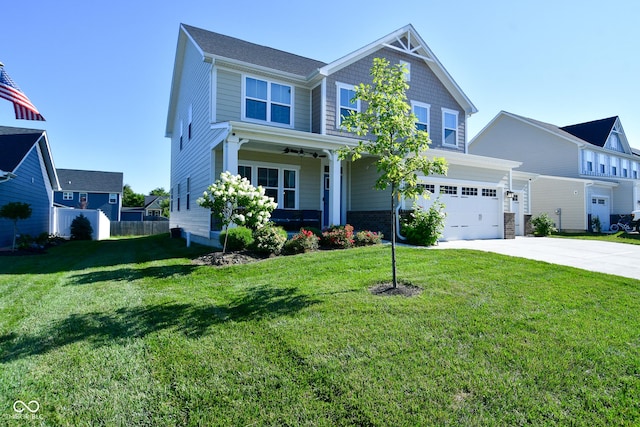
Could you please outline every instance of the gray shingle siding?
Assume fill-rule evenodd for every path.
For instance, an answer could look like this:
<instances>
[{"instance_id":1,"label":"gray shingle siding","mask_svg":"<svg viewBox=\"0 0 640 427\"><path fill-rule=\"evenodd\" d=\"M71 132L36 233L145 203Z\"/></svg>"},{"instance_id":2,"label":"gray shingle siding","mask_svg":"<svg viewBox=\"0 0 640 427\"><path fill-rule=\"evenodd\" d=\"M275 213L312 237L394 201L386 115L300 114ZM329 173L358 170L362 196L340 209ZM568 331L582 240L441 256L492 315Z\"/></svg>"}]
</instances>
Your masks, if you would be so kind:
<instances>
[{"instance_id":1,"label":"gray shingle siding","mask_svg":"<svg viewBox=\"0 0 640 427\"><path fill-rule=\"evenodd\" d=\"M354 84L371 82L370 71L373 64L373 59L377 57L384 57L394 65L401 60L409 62L411 66L411 79L409 83L410 87L407 93L408 101L417 101L430 104L430 135L432 142L431 148L440 148L451 149L451 147L442 147L442 108L458 111L458 151L464 151L465 137L465 112L436 76L422 60L388 49L382 49L357 62L336 72L327 78L326 123L326 134L345 136L345 133L336 128L337 83Z\"/></svg>"}]
</instances>

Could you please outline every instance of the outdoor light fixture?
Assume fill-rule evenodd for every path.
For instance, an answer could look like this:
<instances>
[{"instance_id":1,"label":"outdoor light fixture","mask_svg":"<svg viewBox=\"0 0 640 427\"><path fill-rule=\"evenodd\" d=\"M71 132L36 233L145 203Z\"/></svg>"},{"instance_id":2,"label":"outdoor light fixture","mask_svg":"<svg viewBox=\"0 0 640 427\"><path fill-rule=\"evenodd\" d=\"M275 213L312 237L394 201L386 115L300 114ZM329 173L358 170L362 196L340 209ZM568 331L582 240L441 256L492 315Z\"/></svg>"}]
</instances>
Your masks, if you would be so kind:
<instances>
[{"instance_id":1,"label":"outdoor light fixture","mask_svg":"<svg viewBox=\"0 0 640 427\"><path fill-rule=\"evenodd\" d=\"M514 192L509 190L507 191L506 192L506 197L509 199L513 199L514 197Z\"/></svg>"}]
</instances>

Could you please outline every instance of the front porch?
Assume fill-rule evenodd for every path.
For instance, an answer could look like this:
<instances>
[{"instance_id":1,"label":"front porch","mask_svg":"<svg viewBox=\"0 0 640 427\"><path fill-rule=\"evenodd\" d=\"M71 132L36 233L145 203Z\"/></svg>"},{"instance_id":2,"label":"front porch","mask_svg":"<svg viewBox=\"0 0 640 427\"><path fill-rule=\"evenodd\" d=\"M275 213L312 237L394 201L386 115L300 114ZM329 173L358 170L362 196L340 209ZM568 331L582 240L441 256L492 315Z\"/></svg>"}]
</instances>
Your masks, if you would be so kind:
<instances>
[{"instance_id":1,"label":"front porch","mask_svg":"<svg viewBox=\"0 0 640 427\"><path fill-rule=\"evenodd\" d=\"M319 228L333 224L342 224L346 222L348 198L348 164L338 159L337 150L347 144L347 139L247 123L230 122L228 131L223 133L220 138L211 145L211 182L215 181L224 170L245 177L255 186L262 186L267 196L272 197L278 206L272 217L275 223L290 231L297 230L303 226ZM211 230L220 229L212 221Z\"/></svg>"}]
</instances>

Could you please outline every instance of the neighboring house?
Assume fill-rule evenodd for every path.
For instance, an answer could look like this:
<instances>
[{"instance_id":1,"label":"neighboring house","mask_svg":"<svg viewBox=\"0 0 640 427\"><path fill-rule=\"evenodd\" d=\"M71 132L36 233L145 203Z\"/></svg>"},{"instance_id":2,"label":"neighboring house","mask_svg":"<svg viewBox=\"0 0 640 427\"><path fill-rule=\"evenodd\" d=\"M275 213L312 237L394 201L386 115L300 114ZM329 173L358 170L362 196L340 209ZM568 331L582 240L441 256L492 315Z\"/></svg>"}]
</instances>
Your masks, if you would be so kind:
<instances>
[{"instance_id":1,"label":"neighboring house","mask_svg":"<svg viewBox=\"0 0 640 427\"><path fill-rule=\"evenodd\" d=\"M424 177L423 183L447 204L446 239L483 238L500 238L504 237L505 213L514 212L514 204L523 203L520 215L526 213L528 194L522 193L517 201L505 196L514 180L512 170L521 163L467 154L467 118L477 110L412 26L408 25L334 62L326 63L182 24L179 31L165 135L171 139L171 227L191 233L192 240L209 244L217 227L209 211L198 206L196 200L223 171L238 173L266 189L266 194L274 198L279 206L271 217L281 224L298 226L302 222L321 226L349 223L360 229L382 230L388 235L390 228L390 192L373 190L377 172L371 157L352 162L338 160L337 149L358 143L355 136L342 131L340 121L347 110L360 110L361 106L351 102L356 84L372 81L369 73L375 57L384 57L392 63L407 63L410 88L406 93L419 120L418 127L428 131L433 142L427 156L443 156L449 163L449 176ZM407 201L404 207L411 208L413 202Z\"/></svg>"},{"instance_id":2,"label":"neighboring house","mask_svg":"<svg viewBox=\"0 0 640 427\"><path fill-rule=\"evenodd\" d=\"M46 132L42 130L29 129L0 126L0 206L13 202L21 202L30 204L32 211L30 219L18 220L18 233L23 234L28 234L35 237L42 233L50 233L53 201L53 191L59 189L58 180ZM0 248L10 246L13 238L13 222L5 219L0 219Z\"/></svg>"},{"instance_id":3,"label":"neighboring house","mask_svg":"<svg viewBox=\"0 0 640 427\"><path fill-rule=\"evenodd\" d=\"M640 209L640 156L630 148L619 118L614 117L561 127L502 111L469 143L470 153L514 160L523 163L517 170L538 174L531 182L532 200L532 214L547 213L556 220L556 225L565 230L590 230L591 219L597 216L600 220L603 231L609 230L611 215L629 215L633 210Z\"/></svg>"},{"instance_id":4,"label":"neighboring house","mask_svg":"<svg viewBox=\"0 0 640 427\"><path fill-rule=\"evenodd\" d=\"M65 206L80 209L89 209L102 211L110 221L119 221L121 212L123 187L123 172L109 172L66 169L57 169L61 190L54 192L54 203L58 206Z\"/></svg>"},{"instance_id":5,"label":"neighboring house","mask_svg":"<svg viewBox=\"0 0 640 427\"><path fill-rule=\"evenodd\" d=\"M122 207L121 221L139 221L160 220L164 220L168 219L162 216L162 211L161 202L169 198L166 196L144 196L144 206L140 207Z\"/></svg>"}]
</instances>

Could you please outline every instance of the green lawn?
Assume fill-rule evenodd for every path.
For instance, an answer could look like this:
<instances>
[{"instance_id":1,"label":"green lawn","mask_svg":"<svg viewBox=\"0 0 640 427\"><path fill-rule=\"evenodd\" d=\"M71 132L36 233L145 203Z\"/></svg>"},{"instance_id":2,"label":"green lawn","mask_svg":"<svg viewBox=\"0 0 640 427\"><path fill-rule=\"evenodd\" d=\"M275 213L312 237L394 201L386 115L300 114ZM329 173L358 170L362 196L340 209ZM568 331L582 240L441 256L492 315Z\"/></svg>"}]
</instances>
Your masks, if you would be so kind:
<instances>
[{"instance_id":1,"label":"green lawn","mask_svg":"<svg viewBox=\"0 0 640 427\"><path fill-rule=\"evenodd\" d=\"M638 425L640 421L640 281L476 251L398 248L399 277L425 290L417 298L374 296L366 288L389 278L389 246L381 246L276 258L248 265L223 268L192 265L190 259L207 249L196 246L186 249L183 241L164 236L91 242L71 242L32 257L0 257L0 425L245 426L397 426ZM12 407L16 400L40 402L36 420L18 419Z\"/></svg>"}]
</instances>

